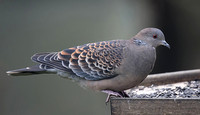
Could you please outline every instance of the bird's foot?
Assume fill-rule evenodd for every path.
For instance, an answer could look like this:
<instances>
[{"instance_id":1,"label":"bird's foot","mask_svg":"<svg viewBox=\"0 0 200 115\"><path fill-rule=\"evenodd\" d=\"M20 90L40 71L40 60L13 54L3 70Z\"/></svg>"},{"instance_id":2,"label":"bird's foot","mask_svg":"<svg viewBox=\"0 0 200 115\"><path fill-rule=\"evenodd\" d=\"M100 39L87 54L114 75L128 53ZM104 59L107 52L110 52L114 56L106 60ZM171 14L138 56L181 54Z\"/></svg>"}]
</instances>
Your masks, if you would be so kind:
<instances>
[{"instance_id":1,"label":"bird's foot","mask_svg":"<svg viewBox=\"0 0 200 115\"><path fill-rule=\"evenodd\" d=\"M105 102L107 104L110 100L110 96L114 95L113 96L121 97L125 98L126 97L130 97L123 91L121 91L117 92L109 90L103 90L101 91L108 94L107 98Z\"/></svg>"}]
</instances>

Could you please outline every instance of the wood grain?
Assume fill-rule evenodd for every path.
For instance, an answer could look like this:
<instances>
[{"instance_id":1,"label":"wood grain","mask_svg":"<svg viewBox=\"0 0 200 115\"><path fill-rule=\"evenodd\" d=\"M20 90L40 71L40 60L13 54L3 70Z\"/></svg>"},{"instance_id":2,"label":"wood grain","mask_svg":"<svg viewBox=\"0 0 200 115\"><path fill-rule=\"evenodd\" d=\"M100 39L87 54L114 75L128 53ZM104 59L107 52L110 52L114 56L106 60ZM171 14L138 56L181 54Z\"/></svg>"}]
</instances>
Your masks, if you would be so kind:
<instances>
[{"instance_id":1,"label":"wood grain","mask_svg":"<svg viewBox=\"0 0 200 115\"><path fill-rule=\"evenodd\" d=\"M111 106L111 114L114 115L200 115L200 99L127 99L115 98L111 98L110 102Z\"/></svg>"}]
</instances>

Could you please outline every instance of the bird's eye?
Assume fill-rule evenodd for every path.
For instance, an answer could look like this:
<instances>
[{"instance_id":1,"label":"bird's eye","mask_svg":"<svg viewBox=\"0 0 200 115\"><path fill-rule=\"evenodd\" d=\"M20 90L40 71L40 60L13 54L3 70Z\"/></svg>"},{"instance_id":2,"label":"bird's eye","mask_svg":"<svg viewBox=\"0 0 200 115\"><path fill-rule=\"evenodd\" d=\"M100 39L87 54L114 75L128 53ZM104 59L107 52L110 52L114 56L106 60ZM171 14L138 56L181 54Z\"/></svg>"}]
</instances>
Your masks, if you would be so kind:
<instances>
[{"instance_id":1,"label":"bird's eye","mask_svg":"<svg viewBox=\"0 0 200 115\"><path fill-rule=\"evenodd\" d=\"M153 35L153 38L156 39L157 37L157 35Z\"/></svg>"}]
</instances>

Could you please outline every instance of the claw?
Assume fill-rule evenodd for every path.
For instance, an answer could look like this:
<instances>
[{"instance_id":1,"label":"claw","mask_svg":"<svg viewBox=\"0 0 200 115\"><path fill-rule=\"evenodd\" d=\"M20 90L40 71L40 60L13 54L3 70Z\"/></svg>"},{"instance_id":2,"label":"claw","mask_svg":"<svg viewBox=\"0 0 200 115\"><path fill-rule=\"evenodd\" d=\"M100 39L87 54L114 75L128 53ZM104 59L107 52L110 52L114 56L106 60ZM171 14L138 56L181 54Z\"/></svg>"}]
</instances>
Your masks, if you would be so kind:
<instances>
[{"instance_id":1,"label":"claw","mask_svg":"<svg viewBox=\"0 0 200 115\"><path fill-rule=\"evenodd\" d=\"M110 100L111 93L110 95L109 93L106 99L105 104L107 105Z\"/></svg>"},{"instance_id":2,"label":"claw","mask_svg":"<svg viewBox=\"0 0 200 115\"><path fill-rule=\"evenodd\" d=\"M108 95L105 102L106 104L107 106L107 104L110 100L110 96L111 96L114 95L112 96L124 97L125 98L126 97L130 97L123 91L121 91L117 92L109 90L103 90L101 91L108 94Z\"/></svg>"}]
</instances>

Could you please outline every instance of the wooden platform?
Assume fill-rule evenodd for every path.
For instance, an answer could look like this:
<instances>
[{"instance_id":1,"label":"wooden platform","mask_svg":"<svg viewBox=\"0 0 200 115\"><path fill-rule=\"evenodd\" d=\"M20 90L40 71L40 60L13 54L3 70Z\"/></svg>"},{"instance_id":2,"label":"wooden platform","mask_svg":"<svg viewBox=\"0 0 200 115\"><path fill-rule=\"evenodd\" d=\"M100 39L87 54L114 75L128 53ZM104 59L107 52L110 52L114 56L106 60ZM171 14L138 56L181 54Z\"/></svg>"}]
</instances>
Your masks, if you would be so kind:
<instances>
[{"instance_id":1,"label":"wooden platform","mask_svg":"<svg viewBox=\"0 0 200 115\"><path fill-rule=\"evenodd\" d=\"M132 99L128 98L126 99L120 98L116 98L114 97L110 99L111 111L111 115L200 115L200 100L199 98L195 99Z\"/></svg>"}]
</instances>

